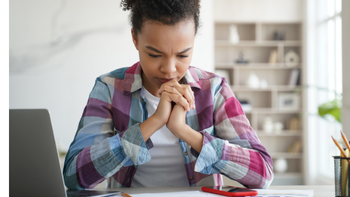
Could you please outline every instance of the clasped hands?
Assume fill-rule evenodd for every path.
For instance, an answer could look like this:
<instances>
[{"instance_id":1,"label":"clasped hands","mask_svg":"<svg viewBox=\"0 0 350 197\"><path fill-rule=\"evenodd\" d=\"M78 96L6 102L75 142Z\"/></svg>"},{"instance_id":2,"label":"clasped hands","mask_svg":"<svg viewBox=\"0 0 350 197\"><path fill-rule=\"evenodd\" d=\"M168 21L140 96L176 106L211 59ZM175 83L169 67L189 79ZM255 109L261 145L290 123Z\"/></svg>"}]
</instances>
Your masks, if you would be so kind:
<instances>
[{"instance_id":1,"label":"clasped hands","mask_svg":"<svg viewBox=\"0 0 350 197\"><path fill-rule=\"evenodd\" d=\"M157 94L160 99L157 109L153 115L160 121L162 125L166 125L171 132L177 137L182 139L182 135L184 135L180 132L185 130L183 129L188 126L186 123L186 111L190 111L190 110L195 108L195 101L194 94L189 85L177 83L176 79L162 84ZM172 102L176 103L172 109Z\"/></svg>"},{"instance_id":2,"label":"clasped hands","mask_svg":"<svg viewBox=\"0 0 350 197\"><path fill-rule=\"evenodd\" d=\"M177 137L184 141L198 152L200 152L202 147L203 137L201 133L194 130L188 125L186 123L186 111L190 111L190 110L195 108L195 101L194 94L189 85L179 84L176 80L172 80L163 84L162 85L157 93L160 98L159 104L154 114L140 124L140 129L142 133L143 137L145 141L149 139L151 135L165 125L166 125L171 132ZM176 103L172 109L172 102Z\"/></svg>"}]
</instances>

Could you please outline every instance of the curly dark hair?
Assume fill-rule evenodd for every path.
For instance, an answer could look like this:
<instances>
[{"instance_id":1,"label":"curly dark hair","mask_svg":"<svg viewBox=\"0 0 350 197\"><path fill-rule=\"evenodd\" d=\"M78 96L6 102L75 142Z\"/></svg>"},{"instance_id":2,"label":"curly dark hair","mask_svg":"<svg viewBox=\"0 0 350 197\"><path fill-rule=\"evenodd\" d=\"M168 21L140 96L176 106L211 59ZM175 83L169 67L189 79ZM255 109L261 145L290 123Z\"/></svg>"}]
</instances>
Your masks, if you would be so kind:
<instances>
[{"instance_id":1,"label":"curly dark hair","mask_svg":"<svg viewBox=\"0 0 350 197\"><path fill-rule=\"evenodd\" d=\"M136 35L141 32L143 23L148 20L158 21L166 25L175 25L176 23L186 19L194 19L195 27L195 32L197 32L199 25L200 3L199 5L200 0L122 0L120 5L124 11L131 10L130 17L130 21Z\"/></svg>"}]
</instances>

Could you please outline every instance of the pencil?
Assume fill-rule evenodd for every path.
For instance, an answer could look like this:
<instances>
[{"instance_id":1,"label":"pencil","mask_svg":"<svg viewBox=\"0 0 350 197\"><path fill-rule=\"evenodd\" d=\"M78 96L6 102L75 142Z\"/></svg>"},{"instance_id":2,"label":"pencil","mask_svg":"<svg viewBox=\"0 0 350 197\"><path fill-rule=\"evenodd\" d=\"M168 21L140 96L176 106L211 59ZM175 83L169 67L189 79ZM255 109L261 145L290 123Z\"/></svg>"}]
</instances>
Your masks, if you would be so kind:
<instances>
[{"instance_id":1,"label":"pencil","mask_svg":"<svg viewBox=\"0 0 350 197\"><path fill-rule=\"evenodd\" d=\"M129 195L129 194L122 192L122 196L125 197L133 197Z\"/></svg>"},{"instance_id":2,"label":"pencil","mask_svg":"<svg viewBox=\"0 0 350 197\"><path fill-rule=\"evenodd\" d=\"M341 131L341 134L344 141L349 151L350 151L350 145L348 140L344 133Z\"/></svg>"},{"instance_id":3,"label":"pencil","mask_svg":"<svg viewBox=\"0 0 350 197\"><path fill-rule=\"evenodd\" d=\"M344 150L343 150L339 144L333 137L334 136L331 136L334 142L344 156L346 156L347 155ZM347 160L349 164L350 164L350 161L348 160Z\"/></svg>"}]
</instances>

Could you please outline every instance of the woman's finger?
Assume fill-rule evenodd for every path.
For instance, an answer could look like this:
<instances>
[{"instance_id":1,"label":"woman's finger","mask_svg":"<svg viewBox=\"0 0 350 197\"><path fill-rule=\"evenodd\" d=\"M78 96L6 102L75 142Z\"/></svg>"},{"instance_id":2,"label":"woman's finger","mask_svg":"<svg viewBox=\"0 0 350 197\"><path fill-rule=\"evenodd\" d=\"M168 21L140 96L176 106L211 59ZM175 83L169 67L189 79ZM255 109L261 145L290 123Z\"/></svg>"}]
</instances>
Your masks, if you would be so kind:
<instances>
[{"instance_id":1,"label":"woman's finger","mask_svg":"<svg viewBox=\"0 0 350 197\"><path fill-rule=\"evenodd\" d=\"M161 85L160 90L159 88L158 93L159 97L164 90L164 87L168 86L171 87L179 87L180 85L175 79L170 81L169 81Z\"/></svg>"},{"instance_id":2,"label":"woman's finger","mask_svg":"<svg viewBox=\"0 0 350 197\"><path fill-rule=\"evenodd\" d=\"M190 105L190 108L194 109L194 97L190 86L188 85L182 85L182 87L180 91L179 92L186 98Z\"/></svg>"},{"instance_id":3,"label":"woman's finger","mask_svg":"<svg viewBox=\"0 0 350 197\"><path fill-rule=\"evenodd\" d=\"M195 109L195 102L194 93L191 88L188 88L187 91L191 98L191 100L190 104L192 109Z\"/></svg>"},{"instance_id":4,"label":"woman's finger","mask_svg":"<svg viewBox=\"0 0 350 197\"><path fill-rule=\"evenodd\" d=\"M172 87L164 87L162 93L167 93L165 94L169 97L170 101L172 101L184 107L185 110L190 111L190 107L191 107L189 102L183 96L183 95L178 92L176 88Z\"/></svg>"},{"instance_id":5,"label":"woman's finger","mask_svg":"<svg viewBox=\"0 0 350 197\"><path fill-rule=\"evenodd\" d=\"M158 96L160 96L162 92L166 90L166 91L171 92L175 90L176 88L177 92L178 92L185 97L190 105L190 108L194 109L194 94L190 86L186 84L180 84L175 80L173 80L163 84L159 90L158 92Z\"/></svg>"}]
</instances>

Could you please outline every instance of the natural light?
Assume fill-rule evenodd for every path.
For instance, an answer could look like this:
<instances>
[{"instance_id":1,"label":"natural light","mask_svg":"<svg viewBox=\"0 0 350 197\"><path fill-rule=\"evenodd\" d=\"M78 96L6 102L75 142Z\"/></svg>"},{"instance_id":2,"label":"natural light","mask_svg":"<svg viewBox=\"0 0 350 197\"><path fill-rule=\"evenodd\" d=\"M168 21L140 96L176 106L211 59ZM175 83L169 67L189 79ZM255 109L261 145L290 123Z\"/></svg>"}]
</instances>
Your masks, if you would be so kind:
<instances>
[{"instance_id":1,"label":"natural light","mask_svg":"<svg viewBox=\"0 0 350 197\"><path fill-rule=\"evenodd\" d=\"M319 43L316 47L316 55L317 59L316 61L317 75L318 77L316 87L317 91L316 96L318 106L325 103L333 101L336 99L341 99L342 89L342 54L341 37L342 39L341 30L341 0L323 0L321 1L316 1L318 9L316 29L317 34L316 43ZM331 116L324 118L318 117L315 125L317 138L317 150L323 154L318 154L317 158L318 162L318 173L328 178L333 178L333 163L332 156L339 155L339 151L331 139L331 135L334 137L340 142L342 141L340 136L341 124L336 119Z\"/></svg>"}]
</instances>

